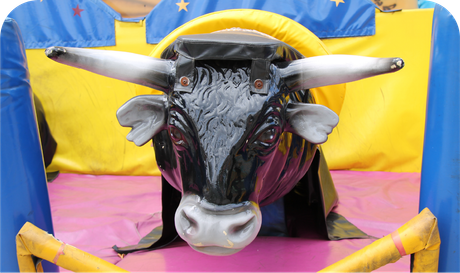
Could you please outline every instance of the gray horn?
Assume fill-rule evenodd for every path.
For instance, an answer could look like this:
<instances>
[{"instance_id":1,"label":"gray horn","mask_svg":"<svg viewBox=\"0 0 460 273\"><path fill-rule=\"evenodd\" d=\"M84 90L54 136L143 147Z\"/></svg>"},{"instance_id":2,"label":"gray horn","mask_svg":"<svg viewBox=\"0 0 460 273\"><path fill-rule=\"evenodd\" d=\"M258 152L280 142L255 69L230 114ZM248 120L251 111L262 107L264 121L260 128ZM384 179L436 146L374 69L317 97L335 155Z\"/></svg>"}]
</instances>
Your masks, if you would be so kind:
<instances>
[{"instance_id":1,"label":"gray horn","mask_svg":"<svg viewBox=\"0 0 460 273\"><path fill-rule=\"evenodd\" d=\"M87 70L94 73L113 78L149 87L167 93L173 81L173 61L153 58L147 56L130 53L114 51L60 47L50 47L45 50L45 54L51 59L57 62L71 66Z\"/></svg>"},{"instance_id":2,"label":"gray horn","mask_svg":"<svg viewBox=\"0 0 460 273\"><path fill-rule=\"evenodd\" d=\"M404 67L404 61L399 58L379 58L345 55L327 55L323 56L318 56L292 61L284 68L279 69L280 74L290 91L294 92L299 90L312 88L329 85L339 84L358 80L374 76L398 71Z\"/></svg>"}]
</instances>

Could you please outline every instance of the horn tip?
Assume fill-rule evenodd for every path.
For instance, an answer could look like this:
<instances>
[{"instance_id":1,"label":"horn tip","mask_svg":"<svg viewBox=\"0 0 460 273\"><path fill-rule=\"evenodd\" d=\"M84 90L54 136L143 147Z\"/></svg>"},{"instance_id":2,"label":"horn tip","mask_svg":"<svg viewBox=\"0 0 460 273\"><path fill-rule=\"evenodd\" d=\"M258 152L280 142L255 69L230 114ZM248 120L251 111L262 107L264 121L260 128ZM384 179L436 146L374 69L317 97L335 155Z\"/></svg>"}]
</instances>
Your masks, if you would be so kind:
<instances>
[{"instance_id":1,"label":"horn tip","mask_svg":"<svg viewBox=\"0 0 460 273\"><path fill-rule=\"evenodd\" d=\"M405 66L405 64L403 60L404 59L398 58L394 58L392 61L391 67L392 71L393 72L397 71L401 69Z\"/></svg>"},{"instance_id":2,"label":"horn tip","mask_svg":"<svg viewBox=\"0 0 460 273\"><path fill-rule=\"evenodd\" d=\"M62 47L53 46L48 48L45 51L46 56L51 59L55 60L60 56L66 53L66 49Z\"/></svg>"}]
</instances>

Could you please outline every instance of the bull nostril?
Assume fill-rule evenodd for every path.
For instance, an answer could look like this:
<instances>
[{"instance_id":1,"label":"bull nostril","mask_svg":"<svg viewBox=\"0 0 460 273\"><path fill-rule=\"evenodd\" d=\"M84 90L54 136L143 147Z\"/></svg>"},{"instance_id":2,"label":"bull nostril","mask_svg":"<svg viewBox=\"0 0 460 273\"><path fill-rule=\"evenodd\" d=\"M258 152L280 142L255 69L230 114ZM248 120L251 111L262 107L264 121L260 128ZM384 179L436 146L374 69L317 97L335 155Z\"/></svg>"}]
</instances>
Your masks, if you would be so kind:
<instances>
[{"instance_id":1,"label":"bull nostril","mask_svg":"<svg viewBox=\"0 0 460 273\"><path fill-rule=\"evenodd\" d=\"M242 239L248 236L252 235L252 231L255 225L256 218L254 216L249 219L249 220L242 224L236 225L234 225L231 229L230 233L232 237L237 237L241 239Z\"/></svg>"},{"instance_id":2,"label":"bull nostril","mask_svg":"<svg viewBox=\"0 0 460 273\"><path fill-rule=\"evenodd\" d=\"M182 230L186 233L190 235L192 235L196 234L197 226L197 221L192 218L193 217L188 216L186 212L183 209L180 214L181 218L181 222Z\"/></svg>"}]
</instances>

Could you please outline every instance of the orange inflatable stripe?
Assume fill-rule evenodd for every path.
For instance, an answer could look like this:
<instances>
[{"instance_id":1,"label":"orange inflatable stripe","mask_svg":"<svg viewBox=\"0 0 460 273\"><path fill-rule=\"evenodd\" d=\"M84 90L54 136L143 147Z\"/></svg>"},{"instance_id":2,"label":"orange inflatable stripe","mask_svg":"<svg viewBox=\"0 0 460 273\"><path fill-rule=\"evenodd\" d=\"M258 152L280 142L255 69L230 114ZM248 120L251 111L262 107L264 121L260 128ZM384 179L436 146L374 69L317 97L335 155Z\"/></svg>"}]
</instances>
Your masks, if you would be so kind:
<instances>
[{"instance_id":1,"label":"orange inflatable stripe","mask_svg":"<svg viewBox=\"0 0 460 273\"><path fill-rule=\"evenodd\" d=\"M393 241L401 256L403 256L407 255L401 240L398 230L395 231L391 233L391 237Z\"/></svg>"}]
</instances>

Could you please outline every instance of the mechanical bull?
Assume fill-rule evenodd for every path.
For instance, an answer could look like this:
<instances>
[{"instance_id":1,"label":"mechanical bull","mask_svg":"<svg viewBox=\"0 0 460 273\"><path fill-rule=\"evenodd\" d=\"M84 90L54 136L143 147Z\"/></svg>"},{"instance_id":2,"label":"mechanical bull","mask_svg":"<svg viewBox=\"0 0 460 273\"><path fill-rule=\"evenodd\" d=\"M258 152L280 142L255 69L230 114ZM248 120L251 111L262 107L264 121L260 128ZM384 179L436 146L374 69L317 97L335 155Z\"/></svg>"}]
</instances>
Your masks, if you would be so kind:
<instances>
[{"instance_id":1,"label":"mechanical bull","mask_svg":"<svg viewBox=\"0 0 460 273\"><path fill-rule=\"evenodd\" d=\"M348 82L400 70L404 64L400 58L375 58L355 56L333 55L304 58L298 51L286 44L269 36L251 31L228 31L209 34L181 36L163 52L161 59L127 53L71 48L52 47L46 50L47 56L55 61L91 71L103 75L146 86L162 91L164 95L144 95L135 97L121 106L116 115L122 126L133 128L126 138L140 147L153 138L158 165L165 180L183 195L173 217L177 234L196 250L211 255L226 255L238 252L255 239L262 225L262 216L259 207L267 205L291 192L310 204L319 202L323 221L338 200L326 166L322 167L319 144L324 143L339 120L336 113L324 106L316 104L309 88ZM165 213L165 197L163 192L163 220L165 228L152 234L156 246L168 243L174 236L166 236L166 225L173 219ZM152 245L145 237L140 244L148 248ZM143 247L125 249L126 253ZM169 191L167 183L163 183L164 191Z\"/></svg>"}]
</instances>

